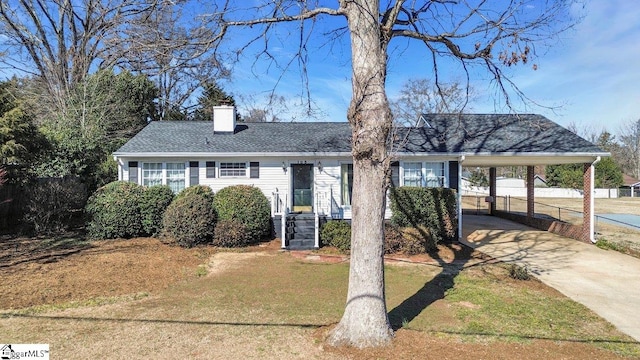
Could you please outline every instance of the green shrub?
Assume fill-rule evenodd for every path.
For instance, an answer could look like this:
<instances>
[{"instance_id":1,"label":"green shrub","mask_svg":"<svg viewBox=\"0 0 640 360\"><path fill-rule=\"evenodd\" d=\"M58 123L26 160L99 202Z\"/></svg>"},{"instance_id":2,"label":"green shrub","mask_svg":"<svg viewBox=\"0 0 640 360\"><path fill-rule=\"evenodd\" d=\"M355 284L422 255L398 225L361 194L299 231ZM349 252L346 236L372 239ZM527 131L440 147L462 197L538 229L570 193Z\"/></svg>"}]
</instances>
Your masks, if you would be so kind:
<instances>
[{"instance_id":1,"label":"green shrub","mask_svg":"<svg viewBox=\"0 0 640 360\"><path fill-rule=\"evenodd\" d=\"M216 224L216 213L212 203L208 197L200 194L191 194L184 196L176 197L167 208L163 216L163 228L166 234L174 239L181 247L192 247L196 245L211 242L214 236L214 231Z\"/></svg>"},{"instance_id":2,"label":"green shrub","mask_svg":"<svg viewBox=\"0 0 640 360\"><path fill-rule=\"evenodd\" d=\"M519 280L529 280L530 276L529 272L527 268L516 264L509 264L508 267L509 275L512 279Z\"/></svg>"},{"instance_id":3,"label":"green shrub","mask_svg":"<svg viewBox=\"0 0 640 360\"><path fill-rule=\"evenodd\" d=\"M139 205L143 191L143 187L134 183L122 181L117 181L108 184L98 189L89 199L85 208L89 218L87 229L90 238L98 239L127 238L138 236L142 234L142 222Z\"/></svg>"},{"instance_id":4,"label":"green shrub","mask_svg":"<svg viewBox=\"0 0 640 360\"><path fill-rule=\"evenodd\" d=\"M248 234L245 226L241 222L234 220L220 220L216 225L213 241L213 246L228 247L243 247L249 245L252 239Z\"/></svg>"},{"instance_id":5,"label":"green shrub","mask_svg":"<svg viewBox=\"0 0 640 360\"><path fill-rule=\"evenodd\" d=\"M401 227L415 227L424 226L428 228L435 244L444 241L450 241L455 239L457 227L457 220L456 197L455 190L444 188L401 187L399 188L393 188L391 192L391 205L392 215L391 222L395 225Z\"/></svg>"},{"instance_id":6,"label":"green shrub","mask_svg":"<svg viewBox=\"0 0 640 360\"><path fill-rule=\"evenodd\" d=\"M333 220L335 221L330 221L323 225L320 232L320 239L322 244L326 246L333 246L344 252L349 251L351 243L351 227L348 222L340 220Z\"/></svg>"},{"instance_id":7,"label":"green shrub","mask_svg":"<svg viewBox=\"0 0 640 360\"><path fill-rule=\"evenodd\" d=\"M224 188L216 193L214 199L214 205L220 220L234 220L244 225L248 235L253 243L272 236L271 210L269 201L260 189L252 186L242 185L236 185Z\"/></svg>"},{"instance_id":8,"label":"green shrub","mask_svg":"<svg viewBox=\"0 0 640 360\"><path fill-rule=\"evenodd\" d=\"M87 200L87 195L86 186L80 182L79 178L61 178L41 179L29 187L28 198L26 202L24 221L37 233L49 233L67 230L79 221L82 222L82 211L86 204Z\"/></svg>"},{"instance_id":9,"label":"green shrub","mask_svg":"<svg viewBox=\"0 0 640 360\"><path fill-rule=\"evenodd\" d=\"M163 215L166 209L175 197L170 187L165 185L158 185L144 189L139 205L140 209L143 233L148 236L154 236L158 234L162 228L162 221Z\"/></svg>"},{"instance_id":10,"label":"green shrub","mask_svg":"<svg viewBox=\"0 0 640 360\"><path fill-rule=\"evenodd\" d=\"M196 195L203 196L207 198L213 203L214 194L212 190L209 186L203 185L195 185L187 187L178 193L176 196L178 198L186 196Z\"/></svg>"}]
</instances>

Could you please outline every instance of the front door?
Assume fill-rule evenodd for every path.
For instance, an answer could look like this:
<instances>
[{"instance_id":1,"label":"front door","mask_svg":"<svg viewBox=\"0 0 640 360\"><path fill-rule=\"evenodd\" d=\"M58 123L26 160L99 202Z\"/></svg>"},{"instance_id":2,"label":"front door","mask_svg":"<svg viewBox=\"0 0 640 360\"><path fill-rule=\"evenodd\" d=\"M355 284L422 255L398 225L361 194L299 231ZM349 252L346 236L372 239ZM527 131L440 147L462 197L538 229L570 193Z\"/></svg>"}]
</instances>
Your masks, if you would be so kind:
<instances>
[{"instance_id":1,"label":"front door","mask_svg":"<svg viewBox=\"0 0 640 360\"><path fill-rule=\"evenodd\" d=\"M293 195L292 212L313 212L313 164L293 164L292 168Z\"/></svg>"}]
</instances>

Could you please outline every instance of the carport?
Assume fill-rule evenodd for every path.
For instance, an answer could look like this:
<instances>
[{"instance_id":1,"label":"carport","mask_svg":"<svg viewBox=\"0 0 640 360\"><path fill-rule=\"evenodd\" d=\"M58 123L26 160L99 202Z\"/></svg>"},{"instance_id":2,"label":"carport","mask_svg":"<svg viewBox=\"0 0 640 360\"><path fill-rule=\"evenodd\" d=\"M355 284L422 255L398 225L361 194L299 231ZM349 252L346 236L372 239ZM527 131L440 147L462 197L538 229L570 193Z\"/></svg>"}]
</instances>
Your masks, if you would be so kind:
<instances>
[{"instance_id":1,"label":"carport","mask_svg":"<svg viewBox=\"0 0 640 360\"><path fill-rule=\"evenodd\" d=\"M531 114L503 115L463 114L465 115L429 115L427 119L438 125L437 131L442 135L440 141L448 152L460 154L457 163L457 169L450 169L450 174L457 172L457 189L462 183L462 167L489 167L489 195L491 199L496 200L496 168L506 166L526 166L527 207L526 216L517 219L497 211L495 201L490 202L489 214L507 217L534 227L587 242L594 242L594 186L595 165L601 158L611 155L588 141L540 115ZM579 226L535 217L534 168L538 165L556 165L558 164L582 164L584 184L583 194L583 224ZM459 227L458 232L462 237L462 192L458 191L458 211Z\"/></svg>"}]
</instances>

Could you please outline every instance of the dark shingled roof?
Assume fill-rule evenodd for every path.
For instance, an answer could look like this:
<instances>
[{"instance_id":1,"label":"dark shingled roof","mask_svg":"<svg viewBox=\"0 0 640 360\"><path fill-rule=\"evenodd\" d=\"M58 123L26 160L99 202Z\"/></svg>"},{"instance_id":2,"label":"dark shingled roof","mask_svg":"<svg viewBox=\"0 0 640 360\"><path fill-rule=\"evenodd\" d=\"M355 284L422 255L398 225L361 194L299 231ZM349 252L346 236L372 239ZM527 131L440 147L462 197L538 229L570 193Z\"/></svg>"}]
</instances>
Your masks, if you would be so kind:
<instances>
[{"instance_id":1,"label":"dark shingled roof","mask_svg":"<svg viewBox=\"0 0 640 360\"><path fill-rule=\"evenodd\" d=\"M605 152L589 142L540 115L457 114L422 115L426 122L422 127L398 129L395 136L400 152L415 153L471 154L510 153L586 153L606 154ZM213 122L167 121L152 122L117 151L116 155L140 153L275 153L350 152L351 129L348 123L238 123L234 134L213 134Z\"/></svg>"}]
</instances>

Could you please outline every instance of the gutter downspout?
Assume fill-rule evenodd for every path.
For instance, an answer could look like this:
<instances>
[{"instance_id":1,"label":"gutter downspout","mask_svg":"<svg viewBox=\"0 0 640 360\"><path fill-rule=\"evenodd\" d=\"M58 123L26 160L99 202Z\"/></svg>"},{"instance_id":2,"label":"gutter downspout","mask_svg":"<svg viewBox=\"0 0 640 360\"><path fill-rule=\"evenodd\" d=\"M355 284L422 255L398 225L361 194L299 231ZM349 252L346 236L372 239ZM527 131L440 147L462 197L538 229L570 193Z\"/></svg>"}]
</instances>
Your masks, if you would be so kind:
<instances>
[{"instance_id":1,"label":"gutter downspout","mask_svg":"<svg viewBox=\"0 0 640 360\"><path fill-rule=\"evenodd\" d=\"M596 243L595 234L595 205L594 200L595 191L594 193L595 183L595 165L601 160L601 156L597 156L590 166L591 167L590 172L590 190L589 188L591 194L589 208L590 206L590 227L589 231L590 231L589 235L591 243Z\"/></svg>"},{"instance_id":2,"label":"gutter downspout","mask_svg":"<svg viewBox=\"0 0 640 360\"><path fill-rule=\"evenodd\" d=\"M461 155L458 162L458 187L457 200L458 210L457 208L458 216L458 240L461 241L463 240L462 229L463 228L462 223L462 164L465 159L465 155Z\"/></svg>"}]
</instances>

